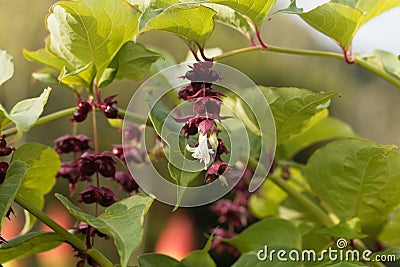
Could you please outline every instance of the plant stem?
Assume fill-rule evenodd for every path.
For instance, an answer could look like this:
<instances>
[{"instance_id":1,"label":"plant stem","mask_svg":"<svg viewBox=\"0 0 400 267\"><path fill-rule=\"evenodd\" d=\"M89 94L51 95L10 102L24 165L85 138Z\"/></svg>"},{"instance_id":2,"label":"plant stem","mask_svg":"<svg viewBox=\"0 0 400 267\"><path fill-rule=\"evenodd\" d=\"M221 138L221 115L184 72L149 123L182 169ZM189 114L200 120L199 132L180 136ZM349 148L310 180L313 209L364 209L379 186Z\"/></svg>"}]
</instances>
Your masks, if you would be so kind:
<instances>
[{"instance_id":1,"label":"plant stem","mask_svg":"<svg viewBox=\"0 0 400 267\"><path fill-rule=\"evenodd\" d=\"M312 50L298 49L294 49L281 47L268 45L267 49L261 46L241 48L236 50L229 51L213 58L214 61L248 52L255 51L264 51L271 52L288 54L306 56L315 56L333 58L343 60L344 58L343 54L331 52L323 51ZM385 71L369 63L361 57L356 57L354 63L359 66L371 72L384 79L395 86L400 88L400 81Z\"/></svg>"},{"instance_id":2,"label":"plant stem","mask_svg":"<svg viewBox=\"0 0 400 267\"><path fill-rule=\"evenodd\" d=\"M334 226L334 223L331 218L327 215L325 211L313 202L301 194L301 192L297 190L280 177L276 176L269 176L268 179L275 183L277 185L287 193L291 197L308 210L321 222L322 222L325 226L330 227Z\"/></svg>"},{"instance_id":3,"label":"plant stem","mask_svg":"<svg viewBox=\"0 0 400 267\"><path fill-rule=\"evenodd\" d=\"M103 254L96 249L92 248L86 251L86 246L84 242L77 237L70 233L40 210L31 204L33 203L26 200L21 196L17 195L15 199L17 203L31 214L48 226L65 239L66 242L70 244L75 248L86 253L99 264L104 267L112 267L113 263L106 258Z\"/></svg>"},{"instance_id":4,"label":"plant stem","mask_svg":"<svg viewBox=\"0 0 400 267\"><path fill-rule=\"evenodd\" d=\"M42 125L58 119L72 115L75 112L76 108L74 107L72 108L70 108L55 112L48 115L44 116L37 121L33 126L34 127ZM17 133L17 129L15 127L3 131L2 134L5 134L6 136L10 136L13 135Z\"/></svg>"},{"instance_id":5,"label":"plant stem","mask_svg":"<svg viewBox=\"0 0 400 267\"><path fill-rule=\"evenodd\" d=\"M278 186L283 190L291 197L313 214L317 219L327 227L333 227L335 224L325 211L320 207L304 196L297 190L288 183L280 177L271 175L273 176L268 176L269 181L270 180ZM354 239L354 246L358 251L362 252L368 249L362 241L358 239ZM380 267L384 267L385 265L379 262L370 261L371 266Z\"/></svg>"}]
</instances>

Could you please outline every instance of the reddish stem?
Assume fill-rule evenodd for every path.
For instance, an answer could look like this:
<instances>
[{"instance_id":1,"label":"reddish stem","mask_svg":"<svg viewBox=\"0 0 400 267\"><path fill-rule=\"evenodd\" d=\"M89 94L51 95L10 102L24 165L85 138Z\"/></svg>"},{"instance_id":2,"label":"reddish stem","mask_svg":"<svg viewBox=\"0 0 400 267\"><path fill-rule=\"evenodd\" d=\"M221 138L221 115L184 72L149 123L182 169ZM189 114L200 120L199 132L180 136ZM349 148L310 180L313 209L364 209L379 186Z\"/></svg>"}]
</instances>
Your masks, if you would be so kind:
<instances>
[{"instance_id":1,"label":"reddish stem","mask_svg":"<svg viewBox=\"0 0 400 267\"><path fill-rule=\"evenodd\" d=\"M352 46L351 45L347 51L342 45L341 47L346 63L350 64L354 64L355 62L355 58L354 54L352 50Z\"/></svg>"}]
</instances>

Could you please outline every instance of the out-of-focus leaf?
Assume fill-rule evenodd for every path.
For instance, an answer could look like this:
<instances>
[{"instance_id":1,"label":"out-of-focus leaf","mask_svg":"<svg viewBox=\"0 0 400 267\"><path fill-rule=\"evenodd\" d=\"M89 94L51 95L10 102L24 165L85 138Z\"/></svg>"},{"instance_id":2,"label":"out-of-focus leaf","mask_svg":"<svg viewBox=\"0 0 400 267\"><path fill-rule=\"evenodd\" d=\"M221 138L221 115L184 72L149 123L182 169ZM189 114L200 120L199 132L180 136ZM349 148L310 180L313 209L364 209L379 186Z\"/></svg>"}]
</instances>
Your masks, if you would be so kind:
<instances>
[{"instance_id":1,"label":"out-of-focus leaf","mask_svg":"<svg viewBox=\"0 0 400 267\"><path fill-rule=\"evenodd\" d=\"M39 209L42 209L44 205L44 195L51 191L56 181L55 177L61 165L58 154L51 148L38 143L29 143L21 146L13 153L12 162L17 162L21 161L28 165L29 167L24 176L18 192L23 198L30 202ZM36 221L36 217L26 212L26 220L23 232L26 232L30 230Z\"/></svg>"},{"instance_id":2,"label":"out-of-focus leaf","mask_svg":"<svg viewBox=\"0 0 400 267\"><path fill-rule=\"evenodd\" d=\"M50 250L60 245L64 240L61 236L56 233L46 232L31 232L26 234L18 236L10 240L6 243L0 246L0 263L4 263L9 261L15 259L26 257L30 255L39 253Z\"/></svg>"},{"instance_id":3,"label":"out-of-focus leaf","mask_svg":"<svg viewBox=\"0 0 400 267\"><path fill-rule=\"evenodd\" d=\"M278 218L267 218L255 223L248 227L235 237L231 239L224 239L223 241L235 246L239 251L243 253L261 249L262 249L266 243L269 246L283 246L293 248L301 248L301 236L299 230L289 221Z\"/></svg>"},{"instance_id":4,"label":"out-of-focus leaf","mask_svg":"<svg viewBox=\"0 0 400 267\"><path fill-rule=\"evenodd\" d=\"M179 261L166 255L155 253L147 253L145 254L139 255L138 260L140 267L156 267L165 266L172 267L179 266Z\"/></svg>"},{"instance_id":5,"label":"out-of-focus leaf","mask_svg":"<svg viewBox=\"0 0 400 267\"><path fill-rule=\"evenodd\" d=\"M4 182L0 186L0 231L2 228L2 223L13 202L16 195L21 184L22 179L26 172L29 166L23 162L19 161L15 161L10 164L5 177Z\"/></svg>"},{"instance_id":6,"label":"out-of-focus leaf","mask_svg":"<svg viewBox=\"0 0 400 267\"><path fill-rule=\"evenodd\" d=\"M356 136L351 127L347 124L337 119L331 117L327 117L319 122L312 126L308 129L302 132L278 146L275 157L277 159L287 159L291 157L303 149L313 144L323 141L328 140L332 140L341 137L354 137Z\"/></svg>"},{"instance_id":7,"label":"out-of-focus leaf","mask_svg":"<svg viewBox=\"0 0 400 267\"><path fill-rule=\"evenodd\" d=\"M400 62L399 57L387 51L379 50L374 50L372 54L364 58L367 62L383 70L396 78L400 80Z\"/></svg>"},{"instance_id":8,"label":"out-of-focus leaf","mask_svg":"<svg viewBox=\"0 0 400 267\"><path fill-rule=\"evenodd\" d=\"M13 59L11 55L6 51L2 50L0 50L0 67L1 65L0 72L0 86L12 77L14 73L14 66L12 60Z\"/></svg>"}]
</instances>

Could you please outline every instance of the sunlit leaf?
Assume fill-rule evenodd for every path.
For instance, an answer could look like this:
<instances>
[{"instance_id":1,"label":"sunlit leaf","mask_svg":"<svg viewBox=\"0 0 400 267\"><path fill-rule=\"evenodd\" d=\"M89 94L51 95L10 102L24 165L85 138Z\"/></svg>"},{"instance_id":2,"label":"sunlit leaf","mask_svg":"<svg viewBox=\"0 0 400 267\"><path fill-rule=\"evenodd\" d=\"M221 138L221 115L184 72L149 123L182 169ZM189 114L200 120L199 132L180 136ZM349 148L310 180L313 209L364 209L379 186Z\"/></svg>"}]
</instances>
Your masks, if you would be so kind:
<instances>
[{"instance_id":1,"label":"sunlit leaf","mask_svg":"<svg viewBox=\"0 0 400 267\"><path fill-rule=\"evenodd\" d=\"M137 32L137 21L139 13L133 8L122 1L118 0L106 0L102 1L90 0L80 0L78 1L61 1L56 3L51 9L51 13L47 18L47 26L50 33L48 47L50 51L68 63L67 67L69 71L74 71L87 65L92 62L98 78L100 77L124 43L132 39Z\"/></svg>"},{"instance_id":2,"label":"sunlit leaf","mask_svg":"<svg viewBox=\"0 0 400 267\"><path fill-rule=\"evenodd\" d=\"M272 7L275 4L276 0L210 0L210 2L227 6L248 17L252 21L254 22L256 26L260 26L263 23Z\"/></svg>"},{"instance_id":3,"label":"sunlit leaf","mask_svg":"<svg viewBox=\"0 0 400 267\"><path fill-rule=\"evenodd\" d=\"M301 18L314 28L319 31L335 40L346 51L350 48L353 39L358 30L366 23L373 18L395 7L400 6L400 0L384 0L380 1L368 0L336 0L324 4L304 13L301 9L288 8L286 13L298 14ZM295 6L295 2L291 2L291 6ZM281 10L280 12L285 12L285 10Z\"/></svg>"},{"instance_id":4,"label":"sunlit leaf","mask_svg":"<svg viewBox=\"0 0 400 267\"><path fill-rule=\"evenodd\" d=\"M209 8L202 6L198 6L193 8L182 6L173 6L173 7L165 9L162 13L143 24L141 32L144 32L152 30L159 30L174 33L185 38L196 42L201 46L203 46L210 36L214 28L214 24L213 17L216 12Z\"/></svg>"}]
</instances>

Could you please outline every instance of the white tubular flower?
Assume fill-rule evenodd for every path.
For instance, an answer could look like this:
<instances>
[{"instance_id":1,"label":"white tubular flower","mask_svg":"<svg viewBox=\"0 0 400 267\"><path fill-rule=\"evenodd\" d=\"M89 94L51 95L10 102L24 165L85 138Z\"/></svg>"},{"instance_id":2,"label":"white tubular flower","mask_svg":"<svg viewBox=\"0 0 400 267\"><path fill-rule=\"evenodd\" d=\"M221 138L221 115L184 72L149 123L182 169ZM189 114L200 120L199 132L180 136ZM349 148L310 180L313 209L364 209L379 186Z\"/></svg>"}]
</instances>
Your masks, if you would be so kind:
<instances>
[{"instance_id":1,"label":"white tubular flower","mask_svg":"<svg viewBox=\"0 0 400 267\"><path fill-rule=\"evenodd\" d=\"M199 142L198 146L193 148L188 145L187 144L186 148L188 151L193 153L192 156L193 157L200 160L200 162L204 162L205 166L205 169L207 169L207 165L209 164L211 159L210 154L214 154L214 153L213 149L209 149L208 146L208 142L207 135L205 135L199 134Z\"/></svg>"}]
</instances>

